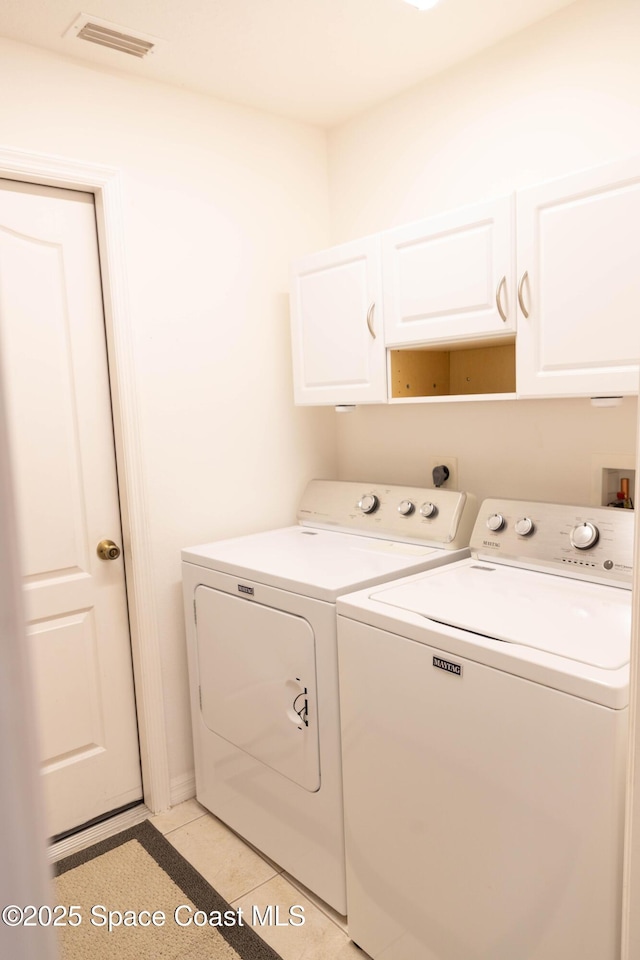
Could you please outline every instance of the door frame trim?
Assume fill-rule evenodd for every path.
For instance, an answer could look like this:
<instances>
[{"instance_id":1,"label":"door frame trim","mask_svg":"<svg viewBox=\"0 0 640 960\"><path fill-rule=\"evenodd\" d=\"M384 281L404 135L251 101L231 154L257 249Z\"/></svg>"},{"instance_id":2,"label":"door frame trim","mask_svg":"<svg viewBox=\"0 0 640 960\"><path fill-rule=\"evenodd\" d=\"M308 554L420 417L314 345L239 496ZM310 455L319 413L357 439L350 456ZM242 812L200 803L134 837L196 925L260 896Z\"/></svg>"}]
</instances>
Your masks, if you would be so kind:
<instances>
[{"instance_id":1,"label":"door frame trim","mask_svg":"<svg viewBox=\"0 0 640 960\"><path fill-rule=\"evenodd\" d=\"M158 623L157 623L151 547L148 534L148 502L145 478L140 456L140 430L126 273L125 236L121 188L121 172L116 168L51 155L0 148L0 178L90 192L94 194L103 297L121 511L125 565L144 799L146 805L154 814L170 807L171 798Z\"/></svg>"}]
</instances>

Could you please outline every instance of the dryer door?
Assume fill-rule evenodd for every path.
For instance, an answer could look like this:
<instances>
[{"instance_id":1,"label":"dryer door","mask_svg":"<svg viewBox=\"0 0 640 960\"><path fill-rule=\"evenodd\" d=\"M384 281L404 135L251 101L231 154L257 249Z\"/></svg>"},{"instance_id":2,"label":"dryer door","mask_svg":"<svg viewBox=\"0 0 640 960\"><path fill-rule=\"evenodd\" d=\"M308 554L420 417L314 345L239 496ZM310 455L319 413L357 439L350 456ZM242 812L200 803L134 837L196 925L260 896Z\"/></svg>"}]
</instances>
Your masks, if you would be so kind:
<instances>
[{"instance_id":1,"label":"dryer door","mask_svg":"<svg viewBox=\"0 0 640 960\"><path fill-rule=\"evenodd\" d=\"M320 788L315 659L315 638L311 626L304 618L199 584L195 591L197 643L202 720L210 730L299 785L312 792Z\"/></svg>"}]
</instances>

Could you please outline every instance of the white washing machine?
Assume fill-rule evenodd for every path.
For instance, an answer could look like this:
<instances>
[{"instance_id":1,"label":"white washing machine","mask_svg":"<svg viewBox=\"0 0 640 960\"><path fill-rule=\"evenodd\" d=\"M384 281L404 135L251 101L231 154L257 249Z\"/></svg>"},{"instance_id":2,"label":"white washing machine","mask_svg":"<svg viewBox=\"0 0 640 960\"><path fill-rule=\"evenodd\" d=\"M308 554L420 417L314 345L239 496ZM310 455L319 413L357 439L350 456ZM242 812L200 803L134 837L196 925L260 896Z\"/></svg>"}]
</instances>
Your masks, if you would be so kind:
<instances>
[{"instance_id":1,"label":"white washing machine","mask_svg":"<svg viewBox=\"0 0 640 960\"><path fill-rule=\"evenodd\" d=\"M337 600L342 727L349 934L374 960L619 960L631 609L633 513L625 510L490 500L482 504L471 540L471 556L454 564Z\"/></svg>"},{"instance_id":2,"label":"white washing machine","mask_svg":"<svg viewBox=\"0 0 640 960\"><path fill-rule=\"evenodd\" d=\"M298 525L183 550L183 577L198 801L343 915L346 911L335 602L339 594L468 556L468 541L477 510L473 496L444 490L314 480L307 487L298 510Z\"/></svg>"}]
</instances>

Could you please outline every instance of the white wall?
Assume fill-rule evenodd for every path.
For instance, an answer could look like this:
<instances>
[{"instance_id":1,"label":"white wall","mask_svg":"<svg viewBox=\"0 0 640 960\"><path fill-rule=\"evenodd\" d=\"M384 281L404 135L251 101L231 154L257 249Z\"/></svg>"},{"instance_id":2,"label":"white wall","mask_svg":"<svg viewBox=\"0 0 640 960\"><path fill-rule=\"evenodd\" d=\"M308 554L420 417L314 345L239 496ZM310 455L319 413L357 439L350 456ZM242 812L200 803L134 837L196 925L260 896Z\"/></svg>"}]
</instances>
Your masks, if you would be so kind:
<instances>
[{"instance_id":1,"label":"white wall","mask_svg":"<svg viewBox=\"0 0 640 960\"><path fill-rule=\"evenodd\" d=\"M458 459L458 486L475 494L479 501L489 496L581 503L592 503L593 475L602 459L608 466L629 466L628 458L634 456L636 400L628 397L619 408L592 409L588 400L569 399L561 401L545 400L491 401L413 404L401 407L390 405L376 409L361 407L340 419L341 478L432 486L430 462L432 455Z\"/></svg>"},{"instance_id":2,"label":"white wall","mask_svg":"<svg viewBox=\"0 0 640 960\"><path fill-rule=\"evenodd\" d=\"M438 77L331 131L329 153L332 242L340 242L620 157L640 153L640 4L635 0L580 0L561 12ZM617 409L594 410L587 400L487 402L364 407L337 421L341 477L427 483L427 456L442 454L459 457L459 484L481 497L497 495L565 501L590 501L593 455L632 455L635 450L635 400L628 399Z\"/></svg>"},{"instance_id":3,"label":"white wall","mask_svg":"<svg viewBox=\"0 0 640 960\"><path fill-rule=\"evenodd\" d=\"M288 323L288 267L291 257L328 243L326 138L320 130L158 84L137 80L0 39L0 141L4 147L45 152L122 169L128 276L142 432L140 453L147 479L158 620L160 627L170 775L177 783L193 771L180 588L180 548L186 545L292 522L301 489L312 476L336 476L336 449L332 412L293 408Z\"/></svg>"}]
</instances>

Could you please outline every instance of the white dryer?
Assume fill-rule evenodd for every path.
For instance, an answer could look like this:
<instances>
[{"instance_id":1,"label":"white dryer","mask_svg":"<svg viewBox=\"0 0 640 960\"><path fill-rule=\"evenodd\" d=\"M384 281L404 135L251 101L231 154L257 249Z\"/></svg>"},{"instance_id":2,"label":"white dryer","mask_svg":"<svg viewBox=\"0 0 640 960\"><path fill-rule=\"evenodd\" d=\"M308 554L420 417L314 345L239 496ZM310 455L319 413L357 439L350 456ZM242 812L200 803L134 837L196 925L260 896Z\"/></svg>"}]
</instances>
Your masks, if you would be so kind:
<instances>
[{"instance_id":1,"label":"white dryer","mask_svg":"<svg viewBox=\"0 0 640 960\"><path fill-rule=\"evenodd\" d=\"M340 594L469 556L467 545L477 510L473 496L452 491L334 481L311 481L299 505L297 525L183 550L183 577L195 759L197 798L203 805L343 915L346 911L335 600Z\"/></svg>"},{"instance_id":2,"label":"white dryer","mask_svg":"<svg viewBox=\"0 0 640 960\"><path fill-rule=\"evenodd\" d=\"M471 558L337 600L343 748L349 935L375 960L619 960L632 577L633 512L624 510L494 500L483 503L471 540Z\"/></svg>"}]
</instances>

